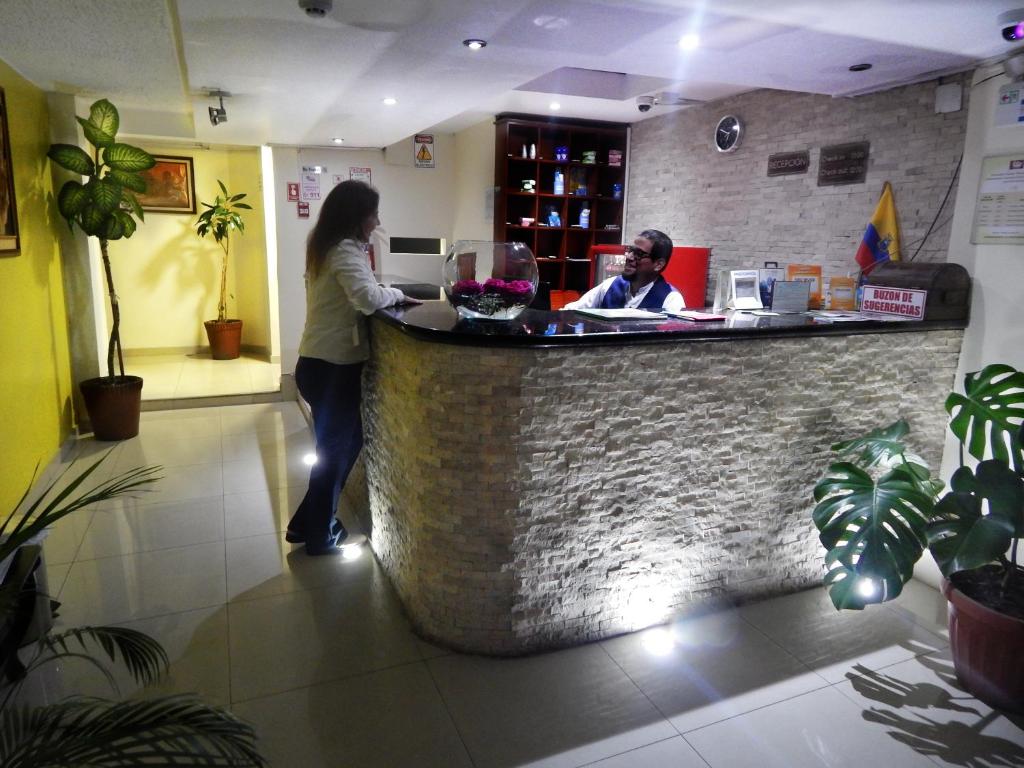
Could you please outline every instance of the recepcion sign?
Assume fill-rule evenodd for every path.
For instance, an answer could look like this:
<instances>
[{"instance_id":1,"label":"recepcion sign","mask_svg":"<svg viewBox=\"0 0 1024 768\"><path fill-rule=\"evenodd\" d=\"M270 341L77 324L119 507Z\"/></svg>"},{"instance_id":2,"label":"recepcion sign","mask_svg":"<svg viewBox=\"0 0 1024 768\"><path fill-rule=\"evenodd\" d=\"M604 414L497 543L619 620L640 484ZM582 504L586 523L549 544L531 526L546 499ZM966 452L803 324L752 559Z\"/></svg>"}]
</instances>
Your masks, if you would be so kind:
<instances>
[{"instance_id":1,"label":"recepcion sign","mask_svg":"<svg viewBox=\"0 0 1024 768\"><path fill-rule=\"evenodd\" d=\"M822 147L819 163L817 185L822 186L859 183L865 182L869 156L870 142L858 142L847 144Z\"/></svg>"},{"instance_id":2,"label":"recepcion sign","mask_svg":"<svg viewBox=\"0 0 1024 768\"><path fill-rule=\"evenodd\" d=\"M802 174L807 172L810 163L808 150L801 151L771 154L768 159L767 172L768 177L795 174Z\"/></svg>"}]
</instances>

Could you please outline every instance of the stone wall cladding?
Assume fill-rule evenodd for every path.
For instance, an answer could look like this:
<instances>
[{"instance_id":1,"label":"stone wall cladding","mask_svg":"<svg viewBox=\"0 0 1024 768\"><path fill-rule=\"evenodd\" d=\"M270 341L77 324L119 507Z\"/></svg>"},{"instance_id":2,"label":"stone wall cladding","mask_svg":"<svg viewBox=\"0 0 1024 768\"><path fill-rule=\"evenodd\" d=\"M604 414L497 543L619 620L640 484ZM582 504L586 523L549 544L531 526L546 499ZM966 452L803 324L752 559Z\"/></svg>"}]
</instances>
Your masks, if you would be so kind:
<instances>
[{"instance_id":1,"label":"stone wall cladding","mask_svg":"<svg viewBox=\"0 0 1024 768\"><path fill-rule=\"evenodd\" d=\"M830 444L904 417L911 423L913 446L936 468L941 457L945 420L942 404L952 386L963 332L947 331L566 349L484 349L417 342L378 321L374 323L375 343L366 383L366 471L373 546L417 629L428 638L460 650L504 655L568 645L634 630L719 601L735 602L794 591L820 582L823 555L810 519L811 489L831 459Z\"/></svg>"},{"instance_id":2,"label":"stone wall cladding","mask_svg":"<svg viewBox=\"0 0 1024 768\"><path fill-rule=\"evenodd\" d=\"M763 261L822 264L825 276L856 274L855 252L886 181L892 182L900 223L904 260L914 252L939 210L964 147L969 81L961 74L943 80L964 84L964 106L958 113L934 113L936 80L849 99L763 89L639 122L632 128L626 235L652 227L666 231L678 245L712 246L707 302L711 302L717 270L763 266ZM826 187L816 186L821 146L870 140L870 162L865 183ZM949 226L957 193L953 190L935 229L915 261L947 262ZM732 154L719 154L710 141L719 117L737 113L746 125L740 148ZM769 154L809 149L811 164L807 174L767 178L767 163Z\"/></svg>"}]
</instances>

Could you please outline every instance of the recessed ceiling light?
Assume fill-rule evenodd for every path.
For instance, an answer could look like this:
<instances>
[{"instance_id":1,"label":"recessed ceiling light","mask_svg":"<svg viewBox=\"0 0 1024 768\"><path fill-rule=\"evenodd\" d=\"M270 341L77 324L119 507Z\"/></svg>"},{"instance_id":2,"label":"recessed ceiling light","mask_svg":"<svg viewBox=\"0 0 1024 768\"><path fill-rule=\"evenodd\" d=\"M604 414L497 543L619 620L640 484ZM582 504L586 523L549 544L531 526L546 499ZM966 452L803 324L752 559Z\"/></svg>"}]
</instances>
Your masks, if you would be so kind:
<instances>
[{"instance_id":1,"label":"recessed ceiling light","mask_svg":"<svg viewBox=\"0 0 1024 768\"><path fill-rule=\"evenodd\" d=\"M330 139L333 144L340 145L344 143L344 139L339 137L334 137Z\"/></svg>"},{"instance_id":2,"label":"recessed ceiling light","mask_svg":"<svg viewBox=\"0 0 1024 768\"><path fill-rule=\"evenodd\" d=\"M561 106L559 102L554 102L554 101L549 104L549 109L553 111L557 111L561 108L559 107Z\"/></svg>"},{"instance_id":3,"label":"recessed ceiling light","mask_svg":"<svg viewBox=\"0 0 1024 768\"><path fill-rule=\"evenodd\" d=\"M861 64L856 64L849 67L849 71L853 72L857 72L866 71L871 69L873 65L869 63L859 63Z\"/></svg>"},{"instance_id":4,"label":"recessed ceiling light","mask_svg":"<svg viewBox=\"0 0 1024 768\"><path fill-rule=\"evenodd\" d=\"M476 51L486 47L487 43L485 40L471 38L463 40L463 45L472 50Z\"/></svg>"},{"instance_id":5,"label":"recessed ceiling light","mask_svg":"<svg viewBox=\"0 0 1024 768\"><path fill-rule=\"evenodd\" d=\"M694 33L689 33L684 35L679 39L678 44L679 48L685 51L689 51L696 50L700 44L700 36Z\"/></svg>"},{"instance_id":6,"label":"recessed ceiling light","mask_svg":"<svg viewBox=\"0 0 1024 768\"><path fill-rule=\"evenodd\" d=\"M382 100L384 105L392 106L397 104L397 99L393 97L386 97Z\"/></svg>"}]
</instances>

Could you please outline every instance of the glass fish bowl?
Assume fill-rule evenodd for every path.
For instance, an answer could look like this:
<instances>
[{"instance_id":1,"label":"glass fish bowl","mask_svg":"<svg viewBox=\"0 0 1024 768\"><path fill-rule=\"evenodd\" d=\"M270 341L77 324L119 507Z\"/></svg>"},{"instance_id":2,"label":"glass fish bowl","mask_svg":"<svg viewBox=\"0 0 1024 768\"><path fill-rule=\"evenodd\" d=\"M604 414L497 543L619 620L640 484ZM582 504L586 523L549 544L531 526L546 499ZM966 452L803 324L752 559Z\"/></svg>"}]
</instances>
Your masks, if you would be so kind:
<instances>
[{"instance_id":1,"label":"glass fish bowl","mask_svg":"<svg viewBox=\"0 0 1024 768\"><path fill-rule=\"evenodd\" d=\"M442 268L442 281L446 296L461 318L485 320L514 320L532 301L536 293L539 279L537 263L531 250L524 243L459 240L453 243L449 250Z\"/></svg>"}]
</instances>

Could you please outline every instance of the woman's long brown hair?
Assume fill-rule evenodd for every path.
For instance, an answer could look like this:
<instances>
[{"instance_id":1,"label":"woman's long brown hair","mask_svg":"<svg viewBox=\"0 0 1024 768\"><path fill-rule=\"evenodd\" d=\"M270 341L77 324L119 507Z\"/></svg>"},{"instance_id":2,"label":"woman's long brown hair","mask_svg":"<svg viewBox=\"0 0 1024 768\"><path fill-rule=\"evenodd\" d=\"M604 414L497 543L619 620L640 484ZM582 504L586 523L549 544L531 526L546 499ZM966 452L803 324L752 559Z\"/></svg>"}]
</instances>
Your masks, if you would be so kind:
<instances>
[{"instance_id":1,"label":"woman's long brown hair","mask_svg":"<svg viewBox=\"0 0 1024 768\"><path fill-rule=\"evenodd\" d=\"M306 249L306 274L313 279L318 275L331 248L346 238L363 239L362 227L365 220L378 210L379 194L372 186L361 181L349 180L336 185L324 200L315 226L308 238Z\"/></svg>"}]
</instances>

